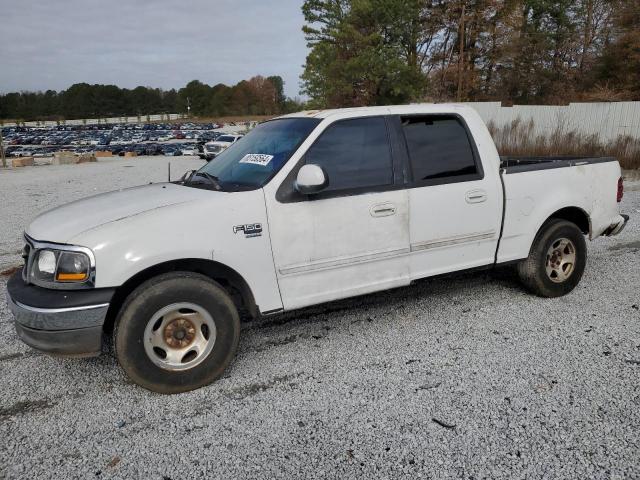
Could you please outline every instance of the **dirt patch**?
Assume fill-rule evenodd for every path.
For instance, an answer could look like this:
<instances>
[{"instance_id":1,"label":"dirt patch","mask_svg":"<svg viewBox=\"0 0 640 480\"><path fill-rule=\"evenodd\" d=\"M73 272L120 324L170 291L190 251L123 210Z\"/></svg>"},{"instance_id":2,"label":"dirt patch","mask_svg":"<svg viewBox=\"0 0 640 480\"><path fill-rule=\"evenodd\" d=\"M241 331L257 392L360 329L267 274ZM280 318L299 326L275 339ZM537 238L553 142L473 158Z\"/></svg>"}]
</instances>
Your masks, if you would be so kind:
<instances>
[{"instance_id":1,"label":"dirt patch","mask_svg":"<svg viewBox=\"0 0 640 480\"><path fill-rule=\"evenodd\" d=\"M22 353L16 353L4 355L0 356L0 362L12 360L20 358L32 356L37 355L39 355L34 352L26 352Z\"/></svg>"},{"instance_id":2,"label":"dirt patch","mask_svg":"<svg viewBox=\"0 0 640 480\"><path fill-rule=\"evenodd\" d=\"M260 383L254 383L244 386L235 388L228 391L226 395L236 400L241 400L252 396L261 392L263 392L277 386L285 385L292 386L296 385L296 383L290 381L292 380L301 375L302 374L293 374L291 375L287 375L275 377L266 382Z\"/></svg>"},{"instance_id":3,"label":"dirt patch","mask_svg":"<svg viewBox=\"0 0 640 480\"><path fill-rule=\"evenodd\" d=\"M4 270L0 271L0 276L10 276L14 274L22 269L22 266L15 266Z\"/></svg>"},{"instance_id":4,"label":"dirt patch","mask_svg":"<svg viewBox=\"0 0 640 480\"><path fill-rule=\"evenodd\" d=\"M35 400L33 401L22 401L5 408L0 408L0 422L7 420L14 417L27 414L54 407L56 403L49 400Z\"/></svg>"},{"instance_id":5,"label":"dirt patch","mask_svg":"<svg viewBox=\"0 0 640 480\"><path fill-rule=\"evenodd\" d=\"M631 241L633 242L619 243L608 248L610 251L625 250L640 250L640 241Z\"/></svg>"},{"instance_id":6,"label":"dirt patch","mask_svg":"<svg viewBox=\"0 0 640 480\"><path fill-rule=\"evenodd\" d=\"M270 348L284 345L293 343L297 340L298 336L294 334L288 336L284 338L280 338L266 341L262 344L254 349L252 350L255 352L261 352L270 349Z\"/></svg>"}]
</instances>

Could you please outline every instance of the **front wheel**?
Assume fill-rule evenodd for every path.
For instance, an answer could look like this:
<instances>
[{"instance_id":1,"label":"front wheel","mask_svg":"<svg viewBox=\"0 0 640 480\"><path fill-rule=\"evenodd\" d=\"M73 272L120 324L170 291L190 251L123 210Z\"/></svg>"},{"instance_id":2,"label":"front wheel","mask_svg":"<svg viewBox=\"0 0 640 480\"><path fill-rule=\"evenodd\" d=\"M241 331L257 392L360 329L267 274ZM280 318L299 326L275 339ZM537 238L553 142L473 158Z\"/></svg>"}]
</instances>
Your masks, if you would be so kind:
<instances>
[{"instance_id":1,"label":"front wheel","mask_svg":"<svg viewBox=\"0 0 640 480\"><path fill-rule=\"evenodd\" d=\"M586 243L583 234L575 224L565 220L553 219L544 224L535 239L528 258L520 263L517 268L519 276L525 287L537 295L545 297L557 297L565 295L572 291L578 284L583 274L586 264Z\"/></svg>"},{"instance_id":2,"label":"front wheel","mask_svg":"<svg viewBox=\"0 0 640 480\"><path fill-rule=\"evenodd\" d=\"M130 294L118 317L114 334L115 352L120 365L132 380L143 387L158 393L177 393L192 390L208 384L220 377L233 358L239 341L240 323L236 308L226 291L211 279L202 275L188 272L174 272L158 276L144 283Z\"/></svg>"}]
</instances>

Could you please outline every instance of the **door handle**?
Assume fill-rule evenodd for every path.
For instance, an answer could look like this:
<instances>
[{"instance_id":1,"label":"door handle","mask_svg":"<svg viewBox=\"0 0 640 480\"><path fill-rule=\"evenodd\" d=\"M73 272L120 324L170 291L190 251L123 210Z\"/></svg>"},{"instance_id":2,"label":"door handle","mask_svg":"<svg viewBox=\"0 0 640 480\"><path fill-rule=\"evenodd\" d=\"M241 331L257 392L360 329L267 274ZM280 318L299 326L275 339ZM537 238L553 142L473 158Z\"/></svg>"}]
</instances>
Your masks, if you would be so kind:
<instances>
[{"instance_id":1,"label":"door handle","mask_svg":"<svg viewBox=\"0 0 640 480\"><path fill-rule=\"evenodd\" d=\"M486 201L487 200L487 196L486 191L482 190L473 190L467 192L465 198L467 203L481 203Z\"/></svg>"},{"instance_id":2,"label":"door handle","mask_svg":"<svg viewBox=\"0 0 640 480\"><path fill-rule=\"evenodd\" d=\"M390 203L384 203L382 204L375 205L371 207L370 212L373 217L381 217L393 215L396 213L396 208L394 204Z\"/></svg>"}]
</instances>

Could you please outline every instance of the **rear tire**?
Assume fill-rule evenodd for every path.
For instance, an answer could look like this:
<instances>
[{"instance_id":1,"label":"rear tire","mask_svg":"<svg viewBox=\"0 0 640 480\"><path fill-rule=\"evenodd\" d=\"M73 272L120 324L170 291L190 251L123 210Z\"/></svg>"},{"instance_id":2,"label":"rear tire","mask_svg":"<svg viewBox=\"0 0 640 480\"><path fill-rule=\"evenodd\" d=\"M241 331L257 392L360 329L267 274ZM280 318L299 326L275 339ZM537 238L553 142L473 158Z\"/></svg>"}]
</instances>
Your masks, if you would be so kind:
<instances>
[{"instance_id":1,"label":"rear tire","mask_svg":"<svg viewBox=\"0 0 640 480\"><path fill-rule=\"evenodd\" d=\"M518 264L517 269L521 281L529 291L543 297L557 297L565 295L572 291L581 280L586 264L586 243L583 233L575 224L565 220L557 219L551 219L542 226L534 241L527 259Z\"/></svg>"},{"instance_id":2,"label":"rear tire","mask_svg":"<svg viewBox=\"0 0 640 480\"><path fill-rule=\"evenodd\" d=\"M226 291L214 281L202 275L188 272L172 272L152 278L135 289L126 300L117 318L114 334L114 346L117 359L126 374L137 384L151 391L167 394L183 392L199 388L212 382L220 377L235 355L239 341L240 323L236 308Z\"/></svg>"}]
</instances>

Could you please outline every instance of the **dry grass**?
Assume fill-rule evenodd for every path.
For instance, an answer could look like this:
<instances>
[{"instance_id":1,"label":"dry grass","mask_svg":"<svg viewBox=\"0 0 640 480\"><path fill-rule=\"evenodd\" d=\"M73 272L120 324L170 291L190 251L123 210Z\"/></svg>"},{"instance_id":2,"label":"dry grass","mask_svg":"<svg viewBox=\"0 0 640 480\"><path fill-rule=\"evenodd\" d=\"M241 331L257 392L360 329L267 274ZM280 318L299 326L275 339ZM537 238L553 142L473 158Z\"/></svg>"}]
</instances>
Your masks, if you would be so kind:
<instances>
[{"instance_id":1,"label":"dry grass","mask_svg":"<svg viewBox=\"0 0 640 480\"><path fill-rule=\"evenodd\" d=\"M640 138L634 138L630 136L619 136L616 140L606 143L600 140L598 135L588 135L569 130L560 122L549 134L535 134L535 125L533 121L524 122L519 118L508 124L498 128L491 120L487 125L499 151L500 155L513 156L611 156L618 159L623 169L640 169Z\"/></svg>"}]
</instances>

